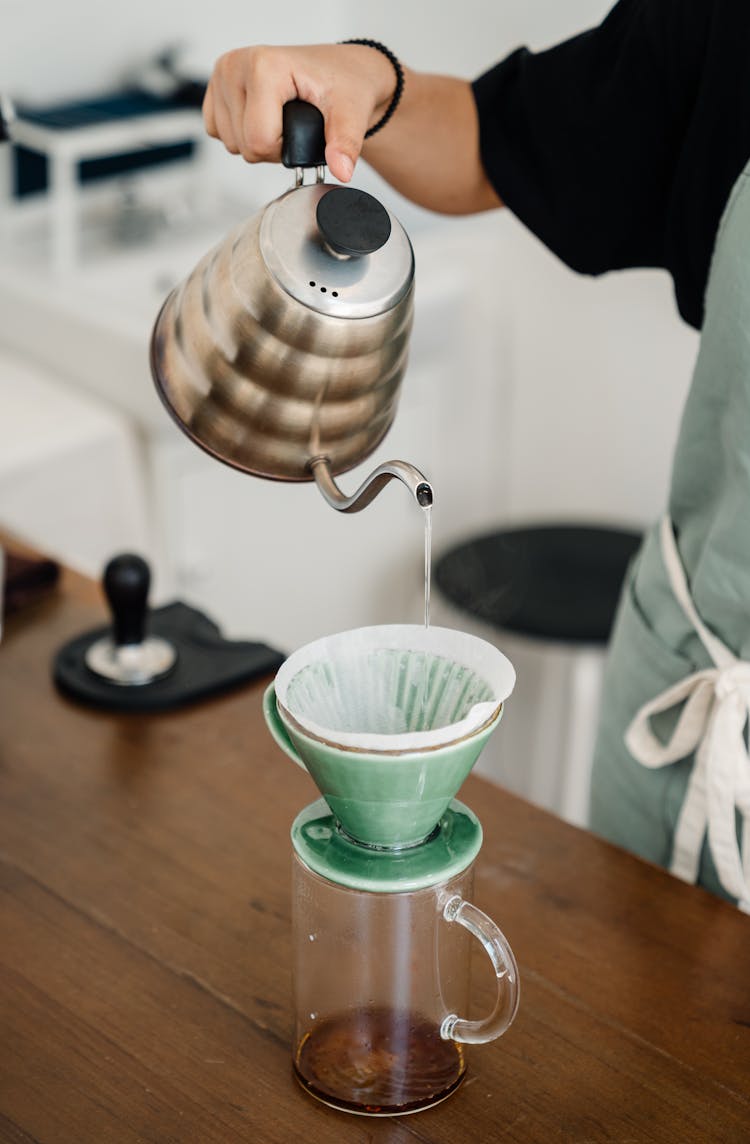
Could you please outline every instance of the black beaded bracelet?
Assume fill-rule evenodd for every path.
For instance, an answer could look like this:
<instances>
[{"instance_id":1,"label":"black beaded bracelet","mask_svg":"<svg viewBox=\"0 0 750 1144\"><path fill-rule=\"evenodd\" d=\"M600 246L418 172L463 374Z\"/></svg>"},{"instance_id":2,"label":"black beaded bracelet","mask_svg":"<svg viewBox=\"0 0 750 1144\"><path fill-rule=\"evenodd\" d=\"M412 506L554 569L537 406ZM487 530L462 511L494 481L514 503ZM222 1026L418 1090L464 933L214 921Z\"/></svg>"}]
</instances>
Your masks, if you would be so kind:
<instances>
[{"instance_id":1,"label":"black beaded bracelet","mask_svg":"<svg viewBox=\"0 0 750 1144\"><path fill-rule=\"evenodd\" d=\"M350 44L370 47L382 53L390 62L394 69L396 77L396 84L393 96L384 114L365 134L365 139L368 139L385 126L395 111L401 99L404 87L404 74L402 66L397 58L383 43L370 39L349 39L341 42L345 44Z\"/></svg>"}]
</instances>

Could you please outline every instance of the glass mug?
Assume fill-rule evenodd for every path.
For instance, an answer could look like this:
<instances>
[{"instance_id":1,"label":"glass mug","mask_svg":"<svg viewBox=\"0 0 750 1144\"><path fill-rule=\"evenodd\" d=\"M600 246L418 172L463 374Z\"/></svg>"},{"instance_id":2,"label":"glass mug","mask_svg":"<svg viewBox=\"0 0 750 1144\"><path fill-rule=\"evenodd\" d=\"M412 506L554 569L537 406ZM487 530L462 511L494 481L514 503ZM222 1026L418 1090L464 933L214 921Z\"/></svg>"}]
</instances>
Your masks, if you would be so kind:
<instances>
[{"instance_id":1,"label":"glass mug","mask_svg":"<svg viewBox=\"0 0 750 1144\"><path fill-rule=\"evenodd\" d=\"M294 1072L305 1090L325 1103L346 1111L382 1116L415 1112L444 1100L460 1085L466 1071L465 1044L487 1042L503 1034L514 1020L519 1000L518 970L512 949L494 922L470 902L474 864L436 883L411 890L373 892L342 885L312 871L296 852L293 861L293 971L295 1022L293 1052ZM468 1020L472 939L478 939L490 959L498 985L493 1010L481 1020Z\"/></svg>"}]
</instances>

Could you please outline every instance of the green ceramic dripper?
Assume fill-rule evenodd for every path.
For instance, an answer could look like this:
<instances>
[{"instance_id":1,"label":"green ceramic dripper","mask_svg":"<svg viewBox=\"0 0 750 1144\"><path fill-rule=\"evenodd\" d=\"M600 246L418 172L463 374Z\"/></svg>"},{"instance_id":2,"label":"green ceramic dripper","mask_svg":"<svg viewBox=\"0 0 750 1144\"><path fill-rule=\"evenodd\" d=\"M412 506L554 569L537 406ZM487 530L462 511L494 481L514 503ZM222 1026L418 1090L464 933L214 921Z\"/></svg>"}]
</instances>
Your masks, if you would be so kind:
<instances>
[{"instance_id":1,"label":"green ceramic dripper","mask_svg":"<svg viewBox=\"0 0 750 1144\"><path fill-rule=\"evenodd\" d=\"M456 794L500 720L504 703L516 683L513 666L496 647L477 637L450 629L412 625L392 625L357 629L321 639L298 650L287 659L264 696L264 712L269 727L279 746L311 775L338 823L350 838L370 846L397 848L413 846L430 836Z\"/></svg>"}]
</instances>

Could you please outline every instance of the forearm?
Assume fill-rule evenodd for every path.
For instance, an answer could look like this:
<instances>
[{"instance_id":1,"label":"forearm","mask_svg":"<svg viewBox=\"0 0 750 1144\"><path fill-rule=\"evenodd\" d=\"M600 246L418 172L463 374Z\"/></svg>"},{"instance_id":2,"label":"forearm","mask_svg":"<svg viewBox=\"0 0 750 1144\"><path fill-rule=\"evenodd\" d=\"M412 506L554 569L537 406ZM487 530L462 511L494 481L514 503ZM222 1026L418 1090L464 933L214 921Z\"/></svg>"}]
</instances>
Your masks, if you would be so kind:
<instances>
[{"instance_id":1,"label":"forearm","mask_svg":"<svg viewBox=\"0 0 750 1144\"><path fill-rule=\"evenodd\" d=\"M405 85L401 100L386 124L364 143L366 132L379 122L390 105L396 84L393 65L383 52L370 46L347 44L300 47L252 47L231 51L217 61L202 107L208 133L220 139L231 153L241 154L249 162L280 160L283 103L297 98L313 103L325 116L326 162L335 178L348 183L360 153L401 193L428 209L451 214L475 213L502 205L485 174L480 156L478 116L470 83L455 78L405 71Z\"/></svg>"},{"instance_id":2,"label":"forearm","mask_svg":"<svg viewBox=\"0 0 750 1144\"><path fill-rule=\"evenodd\" d=\"M468 214L500 207L502 203L486 176L480 157L478 116L470 83L457 78L419 73L405 69L405 84L402 99L395 113L384 128L364 144L362 155L393 187L411 200L429 209L446 214Z\"/></svg>"}]
</instances>

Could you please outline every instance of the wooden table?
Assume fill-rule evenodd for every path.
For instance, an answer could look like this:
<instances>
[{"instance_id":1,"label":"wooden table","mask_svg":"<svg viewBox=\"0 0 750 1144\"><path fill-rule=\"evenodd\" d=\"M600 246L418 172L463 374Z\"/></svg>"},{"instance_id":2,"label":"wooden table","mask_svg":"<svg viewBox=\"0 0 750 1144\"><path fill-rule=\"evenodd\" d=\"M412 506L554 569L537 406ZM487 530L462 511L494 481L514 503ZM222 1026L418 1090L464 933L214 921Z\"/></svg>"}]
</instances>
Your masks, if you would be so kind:
<instances>
[{"instance_id":1,"label":"wooden table","mask_svg":"<svg viewBox=\"0 0 750 1144\"><path fill-rule=\"evenodd\" d=\"M522 999L517 1022L503 1039L470 1052L470 1077L449 1102L416 1116L378 1121L335 1113L301 1093L290 1071L290 822L315 793L311 783L274 745L261 721L261 684L182 713L147 718L94 713L62 700L49 682L51 653L68 638L102 621L104 609L90 583L66 573L59 594L10 621L0 648L0 1140L14 1144L70 1144L354 1142L675 1142L679 1144L750 1141L750 917L473 777L461 795L481 816L486 836L478 867L476 899L504 928L521 963ZM479 1004L489 1002L489 984L479 977Z\"/></svg>"}]
</instances>

